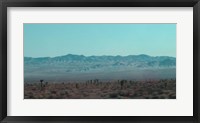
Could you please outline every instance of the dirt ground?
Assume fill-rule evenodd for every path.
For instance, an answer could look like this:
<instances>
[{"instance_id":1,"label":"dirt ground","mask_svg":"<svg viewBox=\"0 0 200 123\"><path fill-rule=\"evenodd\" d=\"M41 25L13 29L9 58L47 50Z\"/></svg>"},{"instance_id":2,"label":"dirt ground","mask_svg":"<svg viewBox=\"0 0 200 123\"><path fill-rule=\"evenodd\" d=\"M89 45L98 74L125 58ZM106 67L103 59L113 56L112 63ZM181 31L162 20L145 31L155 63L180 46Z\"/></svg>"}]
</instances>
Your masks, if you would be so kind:
<instances>
[{"instance_id":1,"label":"dirt ground","mask_svg":"<svg viewBox=\"0 0 200 123\"><path fill-rule=\"evenodd\" d=\"M74 82L72 83L66 82L54 84L55 83L49 83L42 80L40 80L36 83L29 84L27 83L24 84L24 99L176 99L176 80L174 79L169 79L153 81L137 81L125 80L121 80L110 82L102 82L96 79L97 80L90 80L86 82L78 82L80 83Z\"/></svg>"}]
</instances>

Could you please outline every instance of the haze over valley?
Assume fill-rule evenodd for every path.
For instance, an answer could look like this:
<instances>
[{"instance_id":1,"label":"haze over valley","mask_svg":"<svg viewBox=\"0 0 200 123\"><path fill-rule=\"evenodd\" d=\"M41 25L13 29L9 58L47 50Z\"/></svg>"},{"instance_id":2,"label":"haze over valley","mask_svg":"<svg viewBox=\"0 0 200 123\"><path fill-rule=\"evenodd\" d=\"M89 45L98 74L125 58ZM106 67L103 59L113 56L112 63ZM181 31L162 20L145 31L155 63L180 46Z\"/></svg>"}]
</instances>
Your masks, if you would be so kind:
<instances>
[{"instance_id":1,"label":"haze over valley","mask_svg":"<svg viewBox=\"0 0 200 123\"><path fill-rule=\"evenodd\" d=\"M98 79L102 81L113 81L125 79L128 80L147 80L151 79L155 80L160 79L176 79L176 58L167 56L155 56L155 57L143 54L139 55L119 56L121 55L115 56L88 56L80 55L66 54L68 55L53 57L42 57L36 58L28 57L24 57L24 76L25 82L34 82L43 79L52 82L75 81L81 82L79 81L85 81L93 79Z\"/></svg>"}]
</instances>

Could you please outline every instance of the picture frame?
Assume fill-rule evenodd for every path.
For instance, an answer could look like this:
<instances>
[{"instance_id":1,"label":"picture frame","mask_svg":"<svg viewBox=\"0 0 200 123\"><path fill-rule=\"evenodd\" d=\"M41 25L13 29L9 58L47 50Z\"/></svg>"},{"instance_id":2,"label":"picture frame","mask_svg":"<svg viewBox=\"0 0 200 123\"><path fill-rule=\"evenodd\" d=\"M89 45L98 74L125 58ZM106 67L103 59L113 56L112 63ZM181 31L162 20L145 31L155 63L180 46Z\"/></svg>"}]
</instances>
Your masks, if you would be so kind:
<instances>
[{"instance_id":1,"label":"picture frame","mask_svg":"<svg viewBox=\"0 0 200 123\"><path fill-rule=\"evenodd\" d=\"M83 122L133 122L149 123L153 122L166 123L176 123L180 122L185 123L199 123L199 113L200 108L199 104L200 100L199 96L200 94L199 88L200 88L198 73L199 74L199 54L200 42L199 44L200 38L199 36L200 32L200 15L199 17L200 9L200 4L199 0L161 0L163 1L157 0L27 0L1 0L0 5L0 33L1 42L0 44L1 48L0 53L0 64L1 68L0 83L0 120L2 123L7 122L5 123L24 122ZM7 99L7 80L8 82L7 73L7 63L9 62L7 59L8 50L7 47L7 8L9 7L193 7L193 116L7 116L7 108L8 104Z\"/></svg>"}]
</instances>

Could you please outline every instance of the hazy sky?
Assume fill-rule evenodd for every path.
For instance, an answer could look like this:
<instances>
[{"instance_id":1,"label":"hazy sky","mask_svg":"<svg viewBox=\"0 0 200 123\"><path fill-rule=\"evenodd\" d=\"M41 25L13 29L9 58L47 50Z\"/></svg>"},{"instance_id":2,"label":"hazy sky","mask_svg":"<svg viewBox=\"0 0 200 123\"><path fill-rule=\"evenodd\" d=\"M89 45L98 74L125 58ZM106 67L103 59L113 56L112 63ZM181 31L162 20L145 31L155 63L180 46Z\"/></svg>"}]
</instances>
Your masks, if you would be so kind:
<instances>
[{"instance_id":1,"label":"hazy sky","mask_svg":"<svg viewBox=\"0 0 200 123\"><path fill-rule=\"evenodd\" d=\"M132 55L145 54L153 56L172 56L176 57L176 24L24 24L24 56L31 57L51 57L69 54L75 54L88 56L95 55L123 55L121 56Z\"/></svg>"}]
</instances>

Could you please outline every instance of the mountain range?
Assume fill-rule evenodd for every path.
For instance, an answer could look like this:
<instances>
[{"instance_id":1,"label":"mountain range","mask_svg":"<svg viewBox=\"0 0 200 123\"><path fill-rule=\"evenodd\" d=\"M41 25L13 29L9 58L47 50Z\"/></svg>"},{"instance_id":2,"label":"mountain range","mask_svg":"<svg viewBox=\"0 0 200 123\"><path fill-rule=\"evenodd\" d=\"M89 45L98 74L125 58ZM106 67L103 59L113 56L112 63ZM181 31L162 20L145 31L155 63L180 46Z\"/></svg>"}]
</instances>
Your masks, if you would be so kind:
<instances>
[{"instance_id":1,"label":"mountain range","mask_svg":"<svg viewBox=\"0 0 200 123\"><path fill-rule=\"evenodd\" d=\"M134 73L141 72L142 70L142 75L144 76L145 71L149 71L150 70L159 73L159 71L165 75L169 70L169 72L173 71L170 75L166 75L174 79L175 75L176 63L176 59L175 57L165 56L151 56L143 54L139 55L135 55L121 56L120 55L114 56L105 56L107 55L99 56L88 56L80 55L68 54L66 55L54 57L42 57L36 58L28 57L24 57L24 74L25 80L29 80L30 78L34 78L36 79L37 77L42 78L57 78L57 79L61 78L70 80L79 79L86 79L103 77L105 79L105 75L109 74L110 76L106 78L115 78L121 79L118 76L118 74L124 78L128 76L130 73L130 79L133 75L133 78L136 78ZM146 74L149 76L151 72ZM155 76L163 76L159 74ZM123 72L124 76L122 76ZM112 77L112 75L116 75L114 76ZM165 72L162 71L164 70Z\"/></svg>"}]
</instances>

